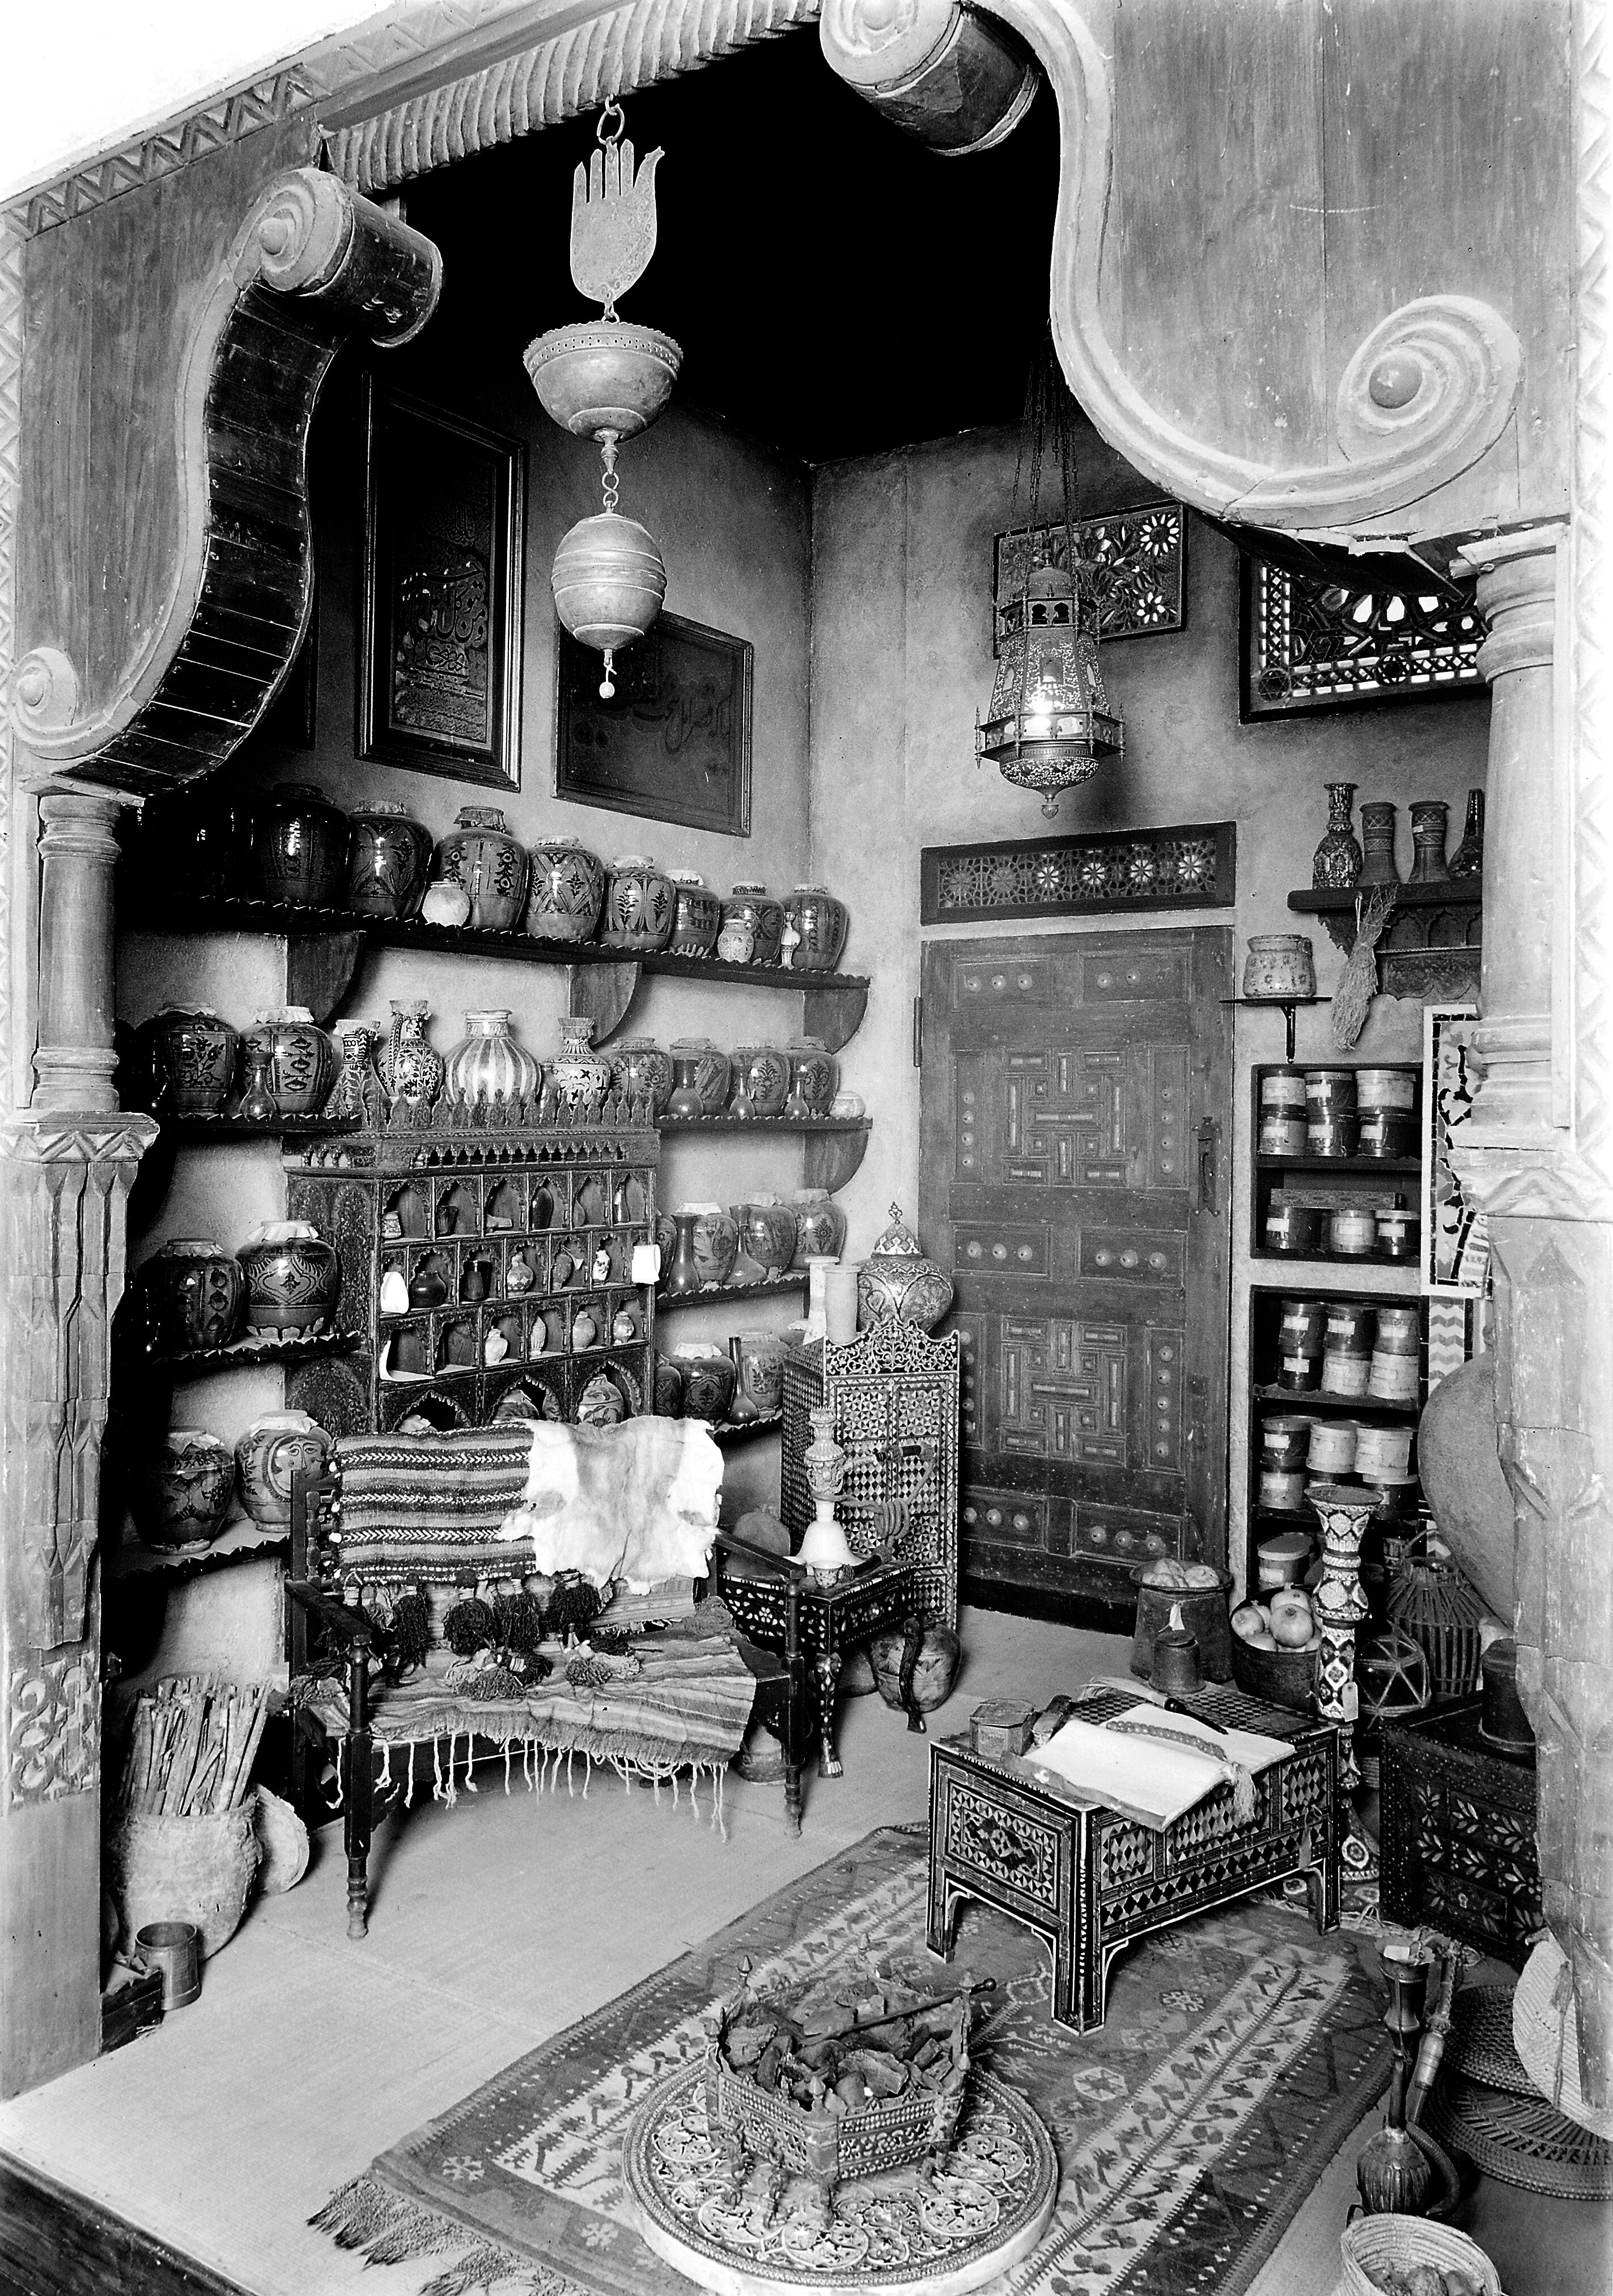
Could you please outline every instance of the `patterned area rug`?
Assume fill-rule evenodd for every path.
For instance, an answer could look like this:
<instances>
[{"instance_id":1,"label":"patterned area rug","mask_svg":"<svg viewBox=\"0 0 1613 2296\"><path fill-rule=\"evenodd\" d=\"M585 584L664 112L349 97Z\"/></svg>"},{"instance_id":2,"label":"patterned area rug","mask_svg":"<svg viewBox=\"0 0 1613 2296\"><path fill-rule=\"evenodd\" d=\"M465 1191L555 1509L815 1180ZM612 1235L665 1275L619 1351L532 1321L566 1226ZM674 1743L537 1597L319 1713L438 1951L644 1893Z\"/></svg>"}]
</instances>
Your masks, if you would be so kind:
<instances>
[{"instance_id":1,"label":"patterned area rug","mask_svg":"<svg viewBox=\"0 0 1613 2296\"><path fill-rule=\"evenodd\" d=\"M1006 2282L1023 2296L1241 2296L1336 2149L1384 2090L1391 2062L1378 1994L1350 1936L1317 1937L1306 1916L1274 1900L1252 1900L1167 1931L1120 1956L1110 1980L1107 2026L1080 2038L1050 2024L1049 1957L1033 1935L986 1907L965 1907L953 1964L998 1981L975 2045L981 2064L1025 2095L1052 2135L1059 2160L1059 2198L1044 2241ZM391 2148L313 2221L374 2264L438 2255L446 2263L424 2296L466 2296L506 2279L535 2296L666 2296L687 2286L638 2236L623 2186L621 2155L631 2118L650 2088L699 2055L704 2012L734 1986L742 1956L764 1993L816 1977L880 1968L932 1987L940 1969L923 1947L927 1864L923 1828L875 1832L643 1983L509 2068L449 2114Z\"/></svg>"}]
</instances>

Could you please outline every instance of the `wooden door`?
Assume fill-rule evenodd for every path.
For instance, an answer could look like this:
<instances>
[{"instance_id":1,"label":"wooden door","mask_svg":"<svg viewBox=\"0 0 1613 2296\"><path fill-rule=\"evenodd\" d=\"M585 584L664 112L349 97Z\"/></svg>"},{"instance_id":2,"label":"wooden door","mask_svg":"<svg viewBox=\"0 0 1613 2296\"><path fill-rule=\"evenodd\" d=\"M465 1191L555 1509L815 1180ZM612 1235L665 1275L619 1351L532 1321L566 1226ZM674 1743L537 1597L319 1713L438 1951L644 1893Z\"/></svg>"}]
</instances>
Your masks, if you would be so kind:
<instances>
[{"instance_id":1,"label":"wooden door","mask_svg":"<svg viewBox=\"0 0 1613 2296\"><path fill-rule=\"evenodd\" d=\"M923 967L921 1236L958 1286L951 1317L963 1341L961 1575L987 1599L1133 1601L1131 1570L1154 1554L1225 1560L1230 1049L1230 931L1216 928L929 942Z\"/></svg>"}]
</instances>

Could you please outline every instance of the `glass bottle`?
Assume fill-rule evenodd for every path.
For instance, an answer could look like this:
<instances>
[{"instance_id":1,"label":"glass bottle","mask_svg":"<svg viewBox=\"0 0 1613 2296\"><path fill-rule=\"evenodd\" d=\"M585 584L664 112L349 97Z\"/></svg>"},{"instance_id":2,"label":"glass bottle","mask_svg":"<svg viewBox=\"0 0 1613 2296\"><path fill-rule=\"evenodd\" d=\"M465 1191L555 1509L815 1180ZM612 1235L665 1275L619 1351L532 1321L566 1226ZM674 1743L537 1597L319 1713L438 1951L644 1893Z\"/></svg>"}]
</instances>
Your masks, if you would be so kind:
<instances>
[{"instance_id":1,"label":"glass bottle","mask_svg":"<svg viewBox=\"0 0 1613 2296\"><path fill-rule=\"evenodd\" d=\"M1482 877L1485 791L1479 787L1469 791L1463 836L1449 863L1449 875L1453 879Z\"/></svg>"}]
</instances>

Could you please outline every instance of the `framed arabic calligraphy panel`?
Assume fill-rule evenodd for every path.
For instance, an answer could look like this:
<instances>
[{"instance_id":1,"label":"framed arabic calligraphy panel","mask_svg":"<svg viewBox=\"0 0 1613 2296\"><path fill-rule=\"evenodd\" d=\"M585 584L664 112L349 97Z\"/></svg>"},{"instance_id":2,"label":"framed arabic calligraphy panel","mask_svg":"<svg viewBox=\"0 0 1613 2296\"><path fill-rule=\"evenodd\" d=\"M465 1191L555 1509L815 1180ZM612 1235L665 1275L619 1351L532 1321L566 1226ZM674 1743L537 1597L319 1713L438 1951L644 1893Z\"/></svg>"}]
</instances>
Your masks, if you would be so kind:
<instances>
[{"instance_id":1,"label":"framed arabic calligraphy panel","mask_svg":"<svg viewBox=\"0 0 1613 2296\"><path fill-rule=\"evenodd\" d=\"M520 636L522 619L523 452L520 443L388 391L370 379L367 398L365 522L358 745L360 757L506 787L519 787Z\"/></svg>"},{"instance_id":2,"label":"framed arabic calligraphy panel","mask_svg":"<svg viewBox=\"0 0 1613 2296\"><path fill-rule=\"evenodd\" d=\"M751 801L753 647L750 644L663 611L647 634L616 656L614 698L600 699L601 657L556 627L556 794L577 801L737 836L750 835Z\"/></svg>"}]
</instances>

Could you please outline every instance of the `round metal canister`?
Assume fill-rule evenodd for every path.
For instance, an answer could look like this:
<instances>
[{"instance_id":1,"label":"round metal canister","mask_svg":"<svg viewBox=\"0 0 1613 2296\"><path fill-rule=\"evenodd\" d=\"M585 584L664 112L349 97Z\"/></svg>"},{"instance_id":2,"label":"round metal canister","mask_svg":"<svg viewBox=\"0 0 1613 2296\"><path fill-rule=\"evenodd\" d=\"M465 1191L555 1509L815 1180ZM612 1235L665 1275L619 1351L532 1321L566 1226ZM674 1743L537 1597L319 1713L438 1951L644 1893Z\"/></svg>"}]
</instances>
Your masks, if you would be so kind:
<instances>
[{"instance_id":1,"label":"round metal canister","mask_svg":"<svg viewBox=\"0 0 1613 2296\"><path fill-rule=\"evenodd\" d=\"M1410 1111L1415 1107L1417 1078L1414 1071L1402 1069L1362 1068L1355 1071L1356 1105L1363 1113L1370 1109L1386 1109Z\"/></svg>"},{"instance_id":2,"label":"round metal canister","mask_svg":"<svg viewBox=\"0 0 1613 2296\"><path fill-rule=\"evenodd\" d=\"M1305 1464L1312 1473L1326 1476L1346 1475L1354 1471L1356 1459L1358 1429L1354 1420L1345 1419L1318 1419L1312 1427Z\"/></svg>"},{"instance_id":3,"label":"round metal canister","mask_svg":"<svg viewBox=\"0 0 1613 2296\"><path fill-rule=\"evenodd\" d=\"M1324 1350L1366 1357L1373 1351L1375 1311L1371 1306L1348 1300L1329 1300L1325 1305Z\"/></svg>"},{"instance_id":4,"label":"round metal canister","mask_svg":"<svg viewBox=\"0 0 1613 2296\"><path fill-rule=\"evenodd\" d=\"M1313 1254L1320 1248L1325 1215L1320 1209L1272 1201L1267 1207L1264 1231L1266 1248L1272 1251L1301 1256Z\"/></svg>"},{"instance_id":5,"label":"round metal canister","mask_svg":"<svg viewBox=\"0 0 1613 2296\"><path fill-rule=\"evenodd\" d=\"M1370 1391L1370 1378L1373 1358L1368 1357L1329 1350L1322 1357L1321 1389L1323 1393L1351 1398L1364 1398Z\"/></svg>"},{"instance_id":6,"label":"round metal canister","mask_svg":"<svg viewBox=\"0 0 1613 2296\"><path fill-rule=\"evenodd\" d=\"M1355 1071L1351 1069L1315 1069L1304 1070L1307 1116L1313 1119L1319 1113L1337 1114L1355 1111L1357 1105Z\"/></svg>"},{"instance_id":7,"label":"round metal canister","mask_svg":"<svg viewBox=\"0 0 1613 2296\"><path fill-rule=\"evenodd\" d=\"M1304 1504L1305 1475L1303 1469L1263 1467L1259 1479L1259 1505L1263 1510L1288 1513L1300 1513Z\"/></svg>"},{"instance_id":8,"label":"round metal canister","mask_svg":"<svg viewBox=\"0 0 1613 2296\"><path fill-rule=\"evenodd\" d=\"M1277 1385L1280 1389L1296 1393L1315 1390L1320 1383L1321 1357L1314 1354L1280 1354Z\"/></svg>"},{"instance_id":9,"label":"round metal canister","mask_svg":"<svg viewBox=\"0 0 1613 2296\"><path fill-rule=\"evenodd\" d=\"M1263 1155L1283 1156L1300 1156L1307 1152L1307 1127L1304 1114L1268 1108L1263 1111L1257 1135L1257 1152Z\"/></svg>"},{"instance_id":10,"label":"round metal canister","mask_svg":"<svg viewBox=\"0 0 1613 2296\"><path fill-rule=\"evenodd\" d=\"M1265 1418L1261 1424L1262 1466L1268 1469L1295 1471L1304 1467L1313 1421L1307 1415L1282 1414Z\"/></svg>"},{"instance_id":11,"label":"round metal canister","mask_svg":"<svg viewBox=\"0 0 1613 2296\"><path fill-rule=\"evenodd\" d=\"M1269 1070L1263 1075L1261 1085L1261 1104L1263 1111L1271 1111L1304 1118L1306 1111L1305 1072L1298 1067L1280 1067Z\"/></svg>"},{"instance_id":12,"label":"round metal canister","mask_svg":"<svg viewBox=\"0 0 1613 2296\"><path fill-rule=\"evenodd\" d=\"M1378 1255L1385 1259L1404 1261L1415 1259L1420 1250L1420 1220L1419 1213L1395 1206L1378 1209L1375 1216Z\"/></svg>"},{"instance_id":13,"label":"round metal canister","mask_svg":"<svg viewBox=\"0 0 1613 2296\"><path fill-rule=\"evenodd\" d=\"M1340 1206L1329 1217L1328 1233L1329 1249L1335 1253L1354 1257L1370 1257L1376 1253L1378 1235L1376 1214L1369 1207Z\"/></svg>"},{"instance_id":14,"label":"round metal canister","mask_svg":"<svg viewBox=\"0 0 1613 2296\"><path fill-rule=\"evenodd\" d=\"M1402 1111L1375 1107L1362 1113L1357 1120L1357 1153L1378 1160L1411 1158L1418 1153L1418 1128L1415 1116Z\"/></svg>"},{"instance_id":15,"label":"round metal canister","mask_svg":"<svg viewBox=\"0 0 1613 2296\"><path fill-rule=\"evenodd\" d=\"M1350 1158L1356 1154L1360 1138L1360 1119L1353 1111L1319 1112L1313 1109L1307 1118L1307 1152L1312 1155L1330 1158Z\"/></svg>"},{"instance_id":16,"label":"round metal canister","mask_svg":"<svg viewBox=\"0 0 1613 2296\"><path fill-rule=\"evenodd\" d=\"M1415 1306L1403 1306L1385 1303L1377 1308L1374 1352L1396 1353L1416 1355L1420 1346L1420 1309Z\"/></svg>"},{"instance_id":17,"label":"round metal canister","mask_svg":"<svg viewBox=\"0 0 1613 2296\"><path fill-rule=\"evenodd\" d=\"M1317 1299L1283 1298L1280 1303L1280 1344L1282 1353L1320 1356L1324 1343L1327 1309L1326 1301Z\"/></svg>"},{"instance_id":18,"label":"round metal canister","mask_svg":"<svg viewBox=\"0 0 1613 2296\"><path fill-rule=\"evenodd\" d=\"M1364 1423L1358 1427L1354 1459L1355 1472L1364 1479L1380 1480L1403 1476L1408 1473L1412 1430L1407 1425L1391 1426Z\"/></svg>"},{"instance_id":19,"label":"round metal canister","mask_svg":"<svg viewBox=\"0 0 1613 2296\"><path fill-rule=\"evenodd\" d=\"M1311 1537L1298 1531L1280 1534L1257 1546L1257 1582L1260 1592L1272 1592L1282 1587L1302 1584L1313 1554Z\"/></svg>"},{"instance_id":20,"label":"round metal canister","mask_svg":"<svg viewBox=\"0 0 1613 2296\"><path fill-rule=\"evenodd\" d=\"M1370 1360L1366 1393L1374 1399L1401 1403L1415 1403L1418 1397L1418 1357L1414 1355L1376 1352ZM1324 1387L1326 1383L1326 1359L1324 1357Z\"/></svg>"}]
</instances>

